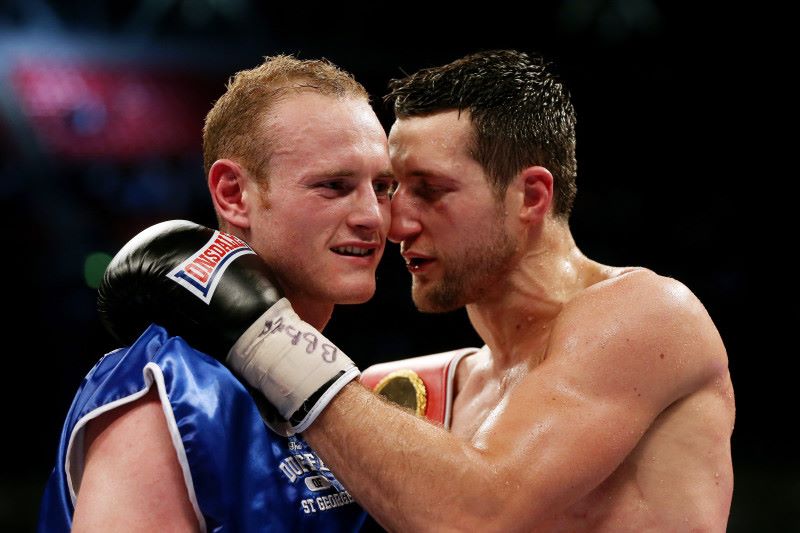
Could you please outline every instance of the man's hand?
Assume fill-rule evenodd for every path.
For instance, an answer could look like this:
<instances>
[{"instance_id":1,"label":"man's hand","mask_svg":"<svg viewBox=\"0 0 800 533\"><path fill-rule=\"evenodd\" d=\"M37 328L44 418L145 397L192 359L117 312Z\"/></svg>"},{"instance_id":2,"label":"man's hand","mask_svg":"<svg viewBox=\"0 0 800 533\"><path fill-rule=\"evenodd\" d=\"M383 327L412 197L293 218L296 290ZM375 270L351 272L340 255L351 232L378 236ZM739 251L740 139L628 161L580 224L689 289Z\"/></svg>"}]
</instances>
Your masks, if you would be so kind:
<instances>
[{"instance_id":1,"label":"man's hand","mask_svg":"<svg viewBox=\"0 0 800 533\"><path fill-rule=\"evenodd\" d=\"M143 231L126 244L109 264L99 291L98 307L102 320L112 334L125 345L133 342L147 325L154 322L183 337L196 348L221 360L249 385L259 390L289 424L267 420L273 429L284 434L303 431L343 386L360 374L350 359L311 325L300 319L280 292L267 266L244 242L234 236L212 230L188 221L175 220L157 224Z\"/></svg>"}]
</instances>

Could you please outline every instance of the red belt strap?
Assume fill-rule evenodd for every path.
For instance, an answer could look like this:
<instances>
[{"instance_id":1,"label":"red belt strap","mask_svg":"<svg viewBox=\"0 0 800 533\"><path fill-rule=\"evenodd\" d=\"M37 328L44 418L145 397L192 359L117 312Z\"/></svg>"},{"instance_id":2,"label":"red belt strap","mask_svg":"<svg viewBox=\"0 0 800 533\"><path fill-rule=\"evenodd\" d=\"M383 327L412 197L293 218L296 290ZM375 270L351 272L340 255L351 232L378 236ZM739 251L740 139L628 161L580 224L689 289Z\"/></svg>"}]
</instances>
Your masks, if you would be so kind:
<instances>
[{"instance_id":1,"label":"red belt strap","mask_svg":"<svg viewBox=\"0 0 800 533\"><path fill-rule=\"evenodd\" d=\"M453 386L456 368L462 357L477 352L478 348L462 348L462 349L378 364L371 366L362 372L361 383L379 394L429 420L442 424L445 428L449 428L453 395Z\"/></svg>"}]
</instances>

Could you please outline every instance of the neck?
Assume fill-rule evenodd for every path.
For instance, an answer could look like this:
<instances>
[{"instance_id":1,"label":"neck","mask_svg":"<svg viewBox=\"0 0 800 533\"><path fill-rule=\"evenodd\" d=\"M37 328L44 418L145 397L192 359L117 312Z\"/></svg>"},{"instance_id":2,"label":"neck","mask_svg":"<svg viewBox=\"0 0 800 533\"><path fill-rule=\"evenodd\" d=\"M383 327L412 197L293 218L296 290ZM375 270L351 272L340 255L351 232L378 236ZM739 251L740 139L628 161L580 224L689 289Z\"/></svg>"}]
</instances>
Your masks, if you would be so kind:
<instances>
[{"instance_id":1,"label":"neck","mask_svg":"<svg viewBox=\"0 0 800 533\"><path fill-rule=\"evenodd\" d=\"M291 303L293 308L300 318L320 331L324 329L331 317L334 308L334 304L321 303L318 301L301 294L293 293L287 290L285 296Z\"/></svg>"},{"instance_id":2,"label":"neck","mask_svg":"<svg viewBox=\"0 0 800 533\"><path fill-rule=\"evenodd\" d=\"M485 295L482 299L466 306L468 315L473 326L492 352L493 358L504 367L531 358L532 348L541 345L542 358L552 324L563 308L578 292L605 277L603 273L610 269L585 257L576 246L567 224L547 217L542 223L534 235L530 236L520 252L515 258L513 266L496 289Z\"/></svg>"}]
</instances>

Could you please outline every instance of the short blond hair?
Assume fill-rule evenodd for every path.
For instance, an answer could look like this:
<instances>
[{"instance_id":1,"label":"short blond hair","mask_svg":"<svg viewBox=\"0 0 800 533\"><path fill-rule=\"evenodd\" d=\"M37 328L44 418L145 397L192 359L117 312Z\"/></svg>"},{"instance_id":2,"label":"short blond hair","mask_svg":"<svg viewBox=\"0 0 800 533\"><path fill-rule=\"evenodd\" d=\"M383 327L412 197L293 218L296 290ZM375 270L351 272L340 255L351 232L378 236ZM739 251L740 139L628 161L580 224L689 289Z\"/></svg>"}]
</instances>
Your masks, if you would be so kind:
<instances>
[{"instance_id":1,"label":"short blond hair","mask_svg":"<svg viewBox=\"0 0 800 533\"><path fill-rule=\"evenodd\" d=\"M216 102L206 117L203 132L204 167L207 176L214 162L223 158L234 158L255 176L256 180L263 184L266 179L273 141L269 131L263 131L263 118L280 99L292 91L314 91L327 96L363 98L369 100L367 91L352 75L324 59L316 60L300 60L290 55L266 56L262 64L254 68L238 72L229 79L226 91Z\"/></svg>"}]
</instances>

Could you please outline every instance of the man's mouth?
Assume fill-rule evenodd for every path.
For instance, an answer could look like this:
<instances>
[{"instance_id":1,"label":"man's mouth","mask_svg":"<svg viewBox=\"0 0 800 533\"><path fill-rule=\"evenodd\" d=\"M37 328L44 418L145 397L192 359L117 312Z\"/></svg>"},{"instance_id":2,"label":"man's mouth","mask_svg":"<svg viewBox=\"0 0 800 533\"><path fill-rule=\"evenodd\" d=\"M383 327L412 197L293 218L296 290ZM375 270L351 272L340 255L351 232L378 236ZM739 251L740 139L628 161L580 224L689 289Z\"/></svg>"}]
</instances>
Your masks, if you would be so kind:
<instances>
[{"instance_id":1,"label":"man's mouth","mask_svg":"<svg viewBox=\"0 0 800 533\"><path fill-rule=\"evenodd\" d=\"M411 257L406 259L406 265L409 271L414 272L418 271L433 261L434 260L429 258L415 257Z\"/></svg>"},{"instance_id":2,"label":"man's mouth","mask_svg":"<svg viewBox=\"0 0 800 533\"><path fill-rule=\"evenodd\" d=\"M330 248L334 253L345 256L363 257L373 255L376 249L372 248L366 248L351 246L344 246L342 247L336 247Z\"/></svg>"}]
</instances>

